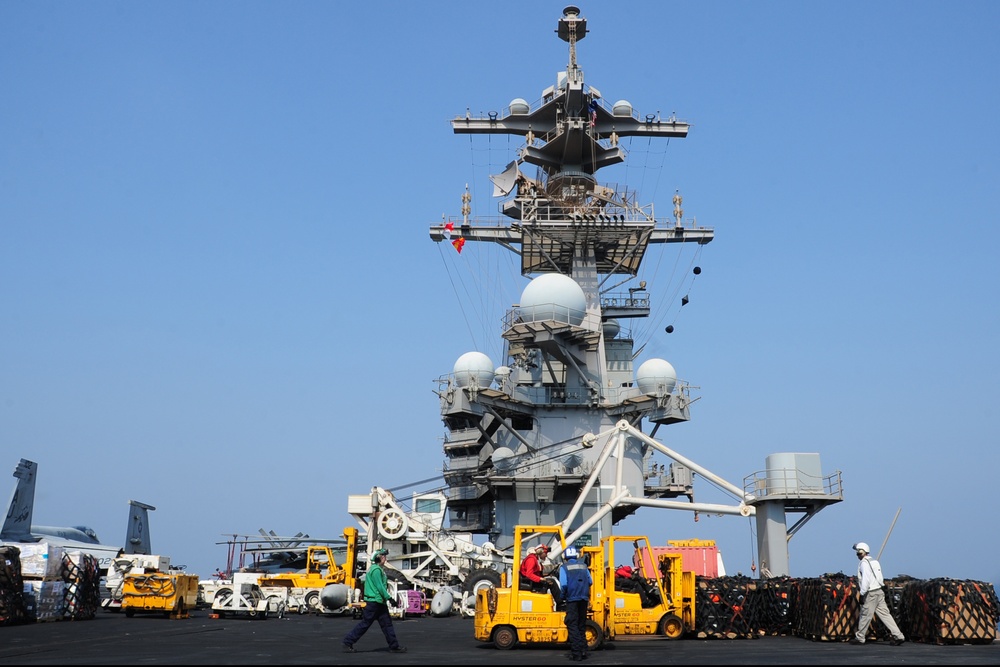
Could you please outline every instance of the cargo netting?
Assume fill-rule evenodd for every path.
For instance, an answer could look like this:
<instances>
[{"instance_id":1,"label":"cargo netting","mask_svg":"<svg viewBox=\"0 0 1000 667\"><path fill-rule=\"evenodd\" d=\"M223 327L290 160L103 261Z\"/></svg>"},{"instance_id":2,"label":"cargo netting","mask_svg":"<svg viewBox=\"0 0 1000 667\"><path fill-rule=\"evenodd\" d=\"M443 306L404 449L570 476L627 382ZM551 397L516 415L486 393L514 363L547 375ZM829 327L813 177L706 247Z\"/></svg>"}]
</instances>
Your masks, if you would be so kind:
<instances>
[{"instance_id":1,"label":"cargo netting","mask_svg":"<svg viewBox=\"0 0 1000 667\"><path fill-rule=\"evenodd\" d=\"M23 597L23 585L20 561L20 550L14 546L0 546L0 625L14 625L24 623L29 620Z\"/></svg>"},{"instance_id":2,"label":"cargo netting","mask_svg":"<svg viewBox=\"0 0 1000 667\"><path fill-rule=\"evenodd\" d=\"M100 584L101 579L99 565L97 559L92 555L80 552L65 553L63 559L62 578L66 585L65 592L63 617L72 620L82 620L94 618L101 605Z\"/></svg>"},{"instance_id":3,"label":"cargo netting","mask_svg":"<svg viewBox=\"0 0 1000 667\"><path fill-rule=\"evenodd\" d=\"M840 573L814 578L779 578L758 580L740 576L697 579L695 628L693 634L699 638L746 639L769 635L793 635L816 641L846 641L853 637L859 621L861 605L857 578ZM967 644L990 643L996 639L1000 602L992 584L987 582L947 579L919 580L906 576L886 581L886 603L899 628L909 641L942 644ZM892 635L876 616L867 631L867 641L889 641Z\"/></svg>"},{"instance_id":4,"label":"cargo netting","mask_svg":"<svg viewBox=\"0 0 1000 667\"><path fill-rule=\"evenodd\" d=\"M18 547L8 545L0 547L0 625L13 625L40 621L93 619L101 605L100 587L101 579L98 561L94 556L77 551L66 553L60 549L61 559L58 566L46 569L42 576L25 576L22 566L21 551Z\"/></svg>"}]
</instances>

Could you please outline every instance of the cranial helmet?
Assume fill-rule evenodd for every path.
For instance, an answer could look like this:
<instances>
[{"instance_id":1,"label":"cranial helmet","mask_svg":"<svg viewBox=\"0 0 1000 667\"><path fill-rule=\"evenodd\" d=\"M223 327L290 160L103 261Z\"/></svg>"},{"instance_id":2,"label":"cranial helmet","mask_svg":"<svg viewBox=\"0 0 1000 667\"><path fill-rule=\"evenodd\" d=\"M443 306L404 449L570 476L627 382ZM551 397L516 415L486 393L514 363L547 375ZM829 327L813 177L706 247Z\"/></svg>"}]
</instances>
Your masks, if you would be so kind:
<instances>
[{"instance_id":1,"label":"cranial helmet","mask_svg":"<svg viewBox=\"0 0 1000 667\"><path fill-rule=\"evenodd\" d=\"M578 549L574 546L568 546L564 552L564 557L567 559L576 559L578 556Z\"/></svg>"},{"instance_id":2,"label":"cranial helmet","mask_svg":"<svg viewBox=\"0 0 1000 667\"><path fill-rule=\"evenodd\" d=\"M866 553L866 554L870 553L870 549L867 543L860 542L851 547L856 551L862 551Z\"/></svg>"}]
</instances>

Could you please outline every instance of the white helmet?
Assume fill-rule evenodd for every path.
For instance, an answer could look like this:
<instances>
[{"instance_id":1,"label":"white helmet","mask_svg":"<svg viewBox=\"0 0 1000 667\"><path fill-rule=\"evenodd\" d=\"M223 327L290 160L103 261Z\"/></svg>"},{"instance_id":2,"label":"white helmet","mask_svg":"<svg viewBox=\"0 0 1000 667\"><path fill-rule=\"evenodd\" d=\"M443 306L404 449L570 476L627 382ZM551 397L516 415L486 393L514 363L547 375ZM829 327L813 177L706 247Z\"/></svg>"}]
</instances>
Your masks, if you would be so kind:
<instances>
[{"instance_id":1,"label":"white helmet","mask_svg":"<svg viewBox=\"0 0 1000 667\"><path fill-rule=\"evenodd\" d=\"M851 547L856 551L862 551L866 553L866 554L870 553L870 549L867 543L863 542L859 542Z\"/></svg>"}]
</instances>

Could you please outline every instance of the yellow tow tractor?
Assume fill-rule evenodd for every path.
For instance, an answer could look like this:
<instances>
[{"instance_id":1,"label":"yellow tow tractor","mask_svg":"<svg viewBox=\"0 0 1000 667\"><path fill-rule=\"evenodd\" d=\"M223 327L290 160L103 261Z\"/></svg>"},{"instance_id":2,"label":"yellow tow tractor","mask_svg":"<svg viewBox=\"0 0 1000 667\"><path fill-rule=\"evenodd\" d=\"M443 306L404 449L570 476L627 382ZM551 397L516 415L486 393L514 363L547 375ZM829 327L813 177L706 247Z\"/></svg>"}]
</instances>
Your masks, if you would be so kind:
<instances>
[{"instance_id":1,"label":"yellow tow tractor","mask_svg":"<svg viewBox=\"0 0 1000 667\"><path fill-rule=\"evenodd\" d=\"M567 643L568 637L564 611L557 609L557 602L549 592L544 593L521 589L520 565L524 554L542 544L550 545L560 553L566 548L564 533L559 526L528 526L515 526L514 533L514 560L509 587L484 587L477 590L474 623L475 639L493 643L497 649L508 650L521 643L530 644ZM588 650L594 650L600 647L606 635L601 622L588 613L585 634ZM551 570L547 574L554 576L558 570ZM586 548L582 551L585 557L590 550Z\"/></svg>"},{"instance_id":2,"label":"yellow tow tractor","mask_svg":"<svg viewBox=\"0 0 1000 667\"><path fill-rule=\"evenodd\" d=\"M604 588L603 600L592 594L591 604L596 618L602 618L607 640L620 636L661 636L668 639L677 639L694 630L695 614L695 572L683 570L681 554L660 554L657 560L646 536L610 536L601 539L601 547L582 550L585 555L594 550L589 562L596 589L599 581ZM616 557L629 561L630 576L617 576Z\"/></svg>"},{"instance_id":3,"label":"yellow tow tractor","mask_svg":"<svg viewBox=\"0 0 1000 667\"><path fill-rule=\"evenodd\" d=\"M325 588L329 586L338 586L338 599L349 600L356 585L355 574L358 528L346 527L342 533L347 542L345 562L342 566L337 564L332 547L324 545L311 545L307 547L307 565L304 572L285 572L260 577L259 586L267 597L277 597L279 592L284 592L288 609L297 609L301 614L310 611L319 612L323 611L322 595Z\"/></svg>"},{"instance_id":4,"label":"yellow tow tractor","mask_svg":"<svg viewBox=\"0 0 1000 667\"><path fill-rule=\"evenodd\" d=\"M189 612L197 606L198 576L172 571L168 572L150 571L145 573L129 573L124 575L122 588L123 592L121 607L129 619L137 613L160 613L167 618L183 619L189 617Z\"/></svg>"}]
</instances>

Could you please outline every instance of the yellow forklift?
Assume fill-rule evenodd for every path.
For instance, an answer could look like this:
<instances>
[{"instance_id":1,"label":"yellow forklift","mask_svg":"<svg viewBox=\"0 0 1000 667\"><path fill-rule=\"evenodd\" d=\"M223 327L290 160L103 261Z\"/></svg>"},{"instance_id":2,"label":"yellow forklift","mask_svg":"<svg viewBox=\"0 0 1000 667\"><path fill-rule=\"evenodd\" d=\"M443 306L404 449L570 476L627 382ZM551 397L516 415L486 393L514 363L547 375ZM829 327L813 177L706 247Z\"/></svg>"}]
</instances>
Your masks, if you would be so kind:
<instances>
[{"instance_id":1,"label":"yellow forklift","mask_svg":"<svg viewBox=\"0 0 1000 667\"><path fill-rule=\"evenodd\" d=\"M605 591L602 599L592 593L591 603L595 617L604 619L603 626L608 640L621 636L661 636L668 639L677 639L694 630L695 614L695 572L683 570L681 554L662 554L656 560L647 536L610 536L602 539L600 548L595 548L589 564L596 587L598 579L594 572L601 570L600 579ZM629 576L617 576L621 570L631 570ZM621 558L632 565L614 565Z\"/></svg>"},{"instance_id":2,"label":"yellow forklift","mask_svg":"<svg viewBox=\"0 0 1000 667\"><path fill-rule=\"evenodd\" d=\"M683 571L681 554L662 554L655 562L648 538L640 536L611 536L603 539L600 545L579 547L579 551L591 573L593 582L585 634L588 650L595 650L616 637L660 636L669 639L677 639L694 630L695 610L695 573ZM484 587L477 591L474 631L476 640L493 643L500 650L512 649L519 644L568 643L564 612L550 593L522 589L520 566L523 556L539 545L551 545L554 558L566 549L564 534L559 526L529 526L515 526L513 572L504 576L501 587ZM627 582L616 576L615 557L625 555L634 565L634 574ZM558 570L550 565L549 576L556 574ZM654 561L657 565L655 572L651 565Z\"/></svg>"},{"instance_id":3,"label":"yellow forklift","mask_svg":"<svg viewBox=\"0 0 1000 667\"><path fill-rule=\"evenodd\" d=\"M522 590L520 567L525 554L541 545L551 546L553 553L562 553L566 546L563 531L559 526L528 526L515 526L514 533L514 561L509 586L480 588L477 592L474 625L475 638L480 641L493 643L497 649L512 649L520 643L535 644L566 643L568 639L565 616L551 593ZM585 634L588 650L596 650L604 642L605 634L602 624L588 613ZM546 575L556 577L558 570L549 566Z\"/></svg>"}]
</instances>

